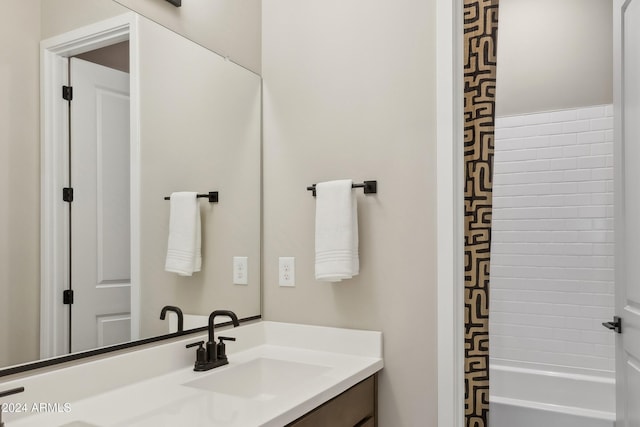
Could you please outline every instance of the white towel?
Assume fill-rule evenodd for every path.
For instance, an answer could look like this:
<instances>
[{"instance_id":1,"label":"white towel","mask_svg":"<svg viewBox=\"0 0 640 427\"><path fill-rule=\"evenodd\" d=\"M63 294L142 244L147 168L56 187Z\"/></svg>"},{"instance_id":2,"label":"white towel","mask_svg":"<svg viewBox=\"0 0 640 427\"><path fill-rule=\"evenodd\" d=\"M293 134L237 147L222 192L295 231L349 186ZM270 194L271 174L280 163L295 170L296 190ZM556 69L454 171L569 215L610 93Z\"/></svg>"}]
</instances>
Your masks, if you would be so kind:
<instances>
[{"instance_id":1,"label":"white towel","mask_svg":"<svg viewBox=\"0 0 640 427\"><path fill-rule=\"evenodd\" d=\"M183 276L190 276L195 272L200 271L202 262L201 253L201 234L200 211L197 201L197 192L177 192L170 195L170 215L167 258L166 256L165 270L169 272L173 272Z\"/></svg>"},{"instance_id":2,"label":"white towel","mask_svg":"<svg viewBox=\"0 0 640 427\"><path fill-rule=\"evenodd\" d=\"M352 189L352 180L339 180L316 184L315 263L315 278L320 281L336 282L351 278L359 273L357 207L355 195Z\"/></svg>"}]
</instances>

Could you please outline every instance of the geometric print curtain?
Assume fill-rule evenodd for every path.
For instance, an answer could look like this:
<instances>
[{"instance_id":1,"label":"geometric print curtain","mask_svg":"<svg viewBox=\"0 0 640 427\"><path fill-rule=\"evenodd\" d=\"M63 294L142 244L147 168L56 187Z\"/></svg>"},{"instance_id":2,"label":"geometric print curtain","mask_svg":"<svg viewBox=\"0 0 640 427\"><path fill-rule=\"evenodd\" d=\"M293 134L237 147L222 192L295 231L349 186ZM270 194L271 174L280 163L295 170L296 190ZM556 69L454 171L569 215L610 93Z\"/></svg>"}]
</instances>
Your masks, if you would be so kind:
<instances>
[{"instance_id":1,"label":"geometric print curtain","mask_svg":"<svg viewBox=\"0 0 640 427\"><path fill-rule=\"evenodd\" d=\"M464 200L465 218L464 224L465 261L465 414L466 427L488 427L489 391L489 292L494 140L496 69L496 54L498 19L498 0L464 0L464 165L465 177Z\"/></svg>"}]
</instances>

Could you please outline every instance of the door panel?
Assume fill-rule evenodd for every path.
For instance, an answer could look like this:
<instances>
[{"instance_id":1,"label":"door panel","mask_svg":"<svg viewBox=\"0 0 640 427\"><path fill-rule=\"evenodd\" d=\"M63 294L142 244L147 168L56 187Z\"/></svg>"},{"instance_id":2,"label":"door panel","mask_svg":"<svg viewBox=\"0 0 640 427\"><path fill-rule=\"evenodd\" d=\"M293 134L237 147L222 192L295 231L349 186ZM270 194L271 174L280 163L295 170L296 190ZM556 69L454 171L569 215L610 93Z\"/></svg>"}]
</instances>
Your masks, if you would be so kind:
<instances>
[{"instance_id":1,"label":"door panel","mask_svg":"<svg viewBox=\"0 0 640 427\"><path fill-rule=\"evenodd\" d=\"M124 335L129 333L130 329L131 321L129 312L121 315L113 315L97 316L97 339L99 347L113 345L120 343Z\"/></svg>"},{"instance_id":2,"label":"door panel","mask_svg":"<svg viewBox=\"0 0 640 427\"><path fill-rule=\"evenodd\" d=\"M129 83L128 74L72 57L70 67L70 80L73 87L73 99L71 103L71 185L74 189L74 200L71 206L71 279L75 297L71 310L71 350L75 352L123 342L130 341L130 236Z\"/></svg>"},{"instance_id":3,"label":"door panel","mask_svg":"<svg viewBox=\"0 0 640 427\"><path fill-rule=\"evenodd\" d=\"M99 284L122 282L126 283L130 282L130 213L129 128L128 123L129 97L111 90L99 89L97 93L98 120L97 139L98 160L97 183L98 192L97 197L98 280Z\"/></svg>"},{"instance_id":4,"label":"door panel","mask_svg":"<svg viewBox=\"0 0 640 427\"><path fill-rule=\"evenodd\" d=\"M626 424L616 424L620 426L640 426L640 405L637 403L640 402L640 389L637 384L640 384L640 361L636 360L635 361L629 360L627 362L627 368L624 373L628 380L626 387L625 400L632 403L627 405L627 413L625 416L625 420Z\"/></svg>"},{"instance_id":5,"label":"door panel","mask_svg":"<svg viewBox=\"0 0 640 427\"><path fill-rule=\"evenodd\" d=\"M615 0L614 5L614 109L615 218L616 262L616 311L622 319L622 333L617 336L616 349L616 426L621 427L640 427L640 333L640 258L640 52L640 0Z\"/></svg>"}]
</instances>

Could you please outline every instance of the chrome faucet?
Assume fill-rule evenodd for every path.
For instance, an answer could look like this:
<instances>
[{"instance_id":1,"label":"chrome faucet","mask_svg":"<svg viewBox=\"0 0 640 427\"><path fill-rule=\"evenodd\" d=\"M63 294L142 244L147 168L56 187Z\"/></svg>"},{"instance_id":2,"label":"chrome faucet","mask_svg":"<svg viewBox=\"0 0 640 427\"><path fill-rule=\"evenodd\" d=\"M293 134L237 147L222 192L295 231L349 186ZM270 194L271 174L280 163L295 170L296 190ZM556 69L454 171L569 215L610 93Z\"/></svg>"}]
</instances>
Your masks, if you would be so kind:
<instances>
[{"instance_id":1,"label":"chrome faucet","mask_svg":"<svg viewBox=\"0 0 640 427\"><path fill-rule=\"evenodd\" d=\"M224 341L235 341L236 338L219 336L219 343L215 343L214 328L214 321L217 316L226 316L231 318L232 324L236 327L240 325L236 314L231 311L225 310L217 310L210 313L208 324L208 341L205 346L204 341L195 342L186 346L187 349L198 345L196 353L196 361L194 365L194 371L205 371L228 364L228 360L226 354L226 349Z\"/></svg>"},{"instance_id":2,"label":"chrome faucet","mask_svg":"<svg viewBox=\"0 0 640 427\"><path fill-rule=\"evenodd\" d=\"M178 307L174 306L164 306L161 311L160 318L160 320L165 320L167 311L170 311L175 312L178 318L178 332L182 332L184 328L184 318L182 310Z\"/></svg>"},{"instance_id":3,"label":"chrome faucet","mask_svg":"<svg viewBox=\"0 0 640 427\"><path fill-rule=\"evenodd\" d=\"M20 387L18 388L2 391L0 393L0 398L6 397L15 394L20 393L25 391L24 387ZM5 425L3 421L2 420L2 409L0 406L0 427L5 427Z\"/></svg>"}]
</instances>

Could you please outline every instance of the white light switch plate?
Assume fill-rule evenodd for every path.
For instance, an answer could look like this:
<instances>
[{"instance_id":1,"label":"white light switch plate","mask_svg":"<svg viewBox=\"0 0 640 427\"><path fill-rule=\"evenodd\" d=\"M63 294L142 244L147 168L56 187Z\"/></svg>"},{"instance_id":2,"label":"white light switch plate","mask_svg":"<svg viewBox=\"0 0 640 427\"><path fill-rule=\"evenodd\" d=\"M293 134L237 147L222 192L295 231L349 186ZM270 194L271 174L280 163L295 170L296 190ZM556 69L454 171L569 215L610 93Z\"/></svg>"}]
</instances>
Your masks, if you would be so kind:
<instances>
[{"instance_id":1,"label":"white light switch plate","mask_svg":"<svg viewBox=\"0 0 640 427\"><path fill-rule=\"evenodd\" d=\"M295 257L279 257L279 285L285 287L295 287Z\"/></svg>"},{"instance_id":2,"label":"white light switch plate","mask_svg":"<svg viewBox=\"0 0 640 427\"><path fill-rule=\"evenodd\" d=\"M248 285L248 257L244 256L234 256L233 259L233 283L240 285Z\"/></svg>"}]
</instances>

